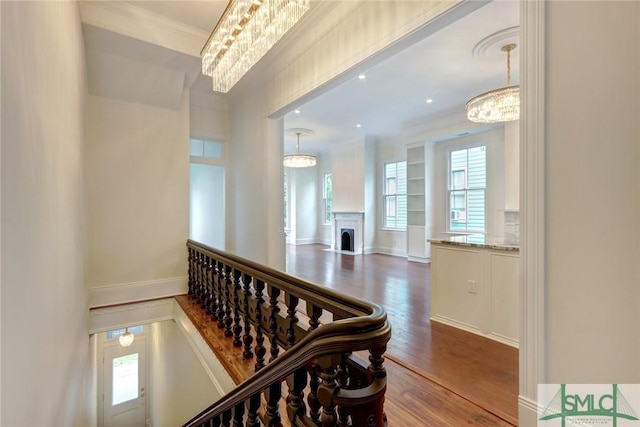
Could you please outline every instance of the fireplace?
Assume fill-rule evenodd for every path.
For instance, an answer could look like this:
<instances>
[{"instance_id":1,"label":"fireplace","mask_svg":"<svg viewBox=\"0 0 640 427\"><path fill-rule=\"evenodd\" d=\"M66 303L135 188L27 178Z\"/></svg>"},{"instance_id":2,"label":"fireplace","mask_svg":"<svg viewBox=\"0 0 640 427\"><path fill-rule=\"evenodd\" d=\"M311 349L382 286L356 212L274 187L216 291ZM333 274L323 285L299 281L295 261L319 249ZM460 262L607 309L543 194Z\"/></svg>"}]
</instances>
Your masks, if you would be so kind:
<instances>
[{"instance_id":1,"label":"fireplace","mask_svg":"<svg viewBox=\"0 0 640 427\"><path fill-rule=\"evenodd\" d=\"M342 251L347 251L354 252L354 229L348 228L342 228L340 232L341 236L341 240L340 249Z\"/></svg>"},{"instance_id":2,"label":"fireplace","mask_svg":"<svg viewBox=\"0 0 640 427\"><path fill-rule=\"evenodd\" d=\"M332 250L348 254L362 254L364 250L363 230L364 230L364 212L334 212L333 215L334 220L333 223Z\"/></svg>"}]
</instances>

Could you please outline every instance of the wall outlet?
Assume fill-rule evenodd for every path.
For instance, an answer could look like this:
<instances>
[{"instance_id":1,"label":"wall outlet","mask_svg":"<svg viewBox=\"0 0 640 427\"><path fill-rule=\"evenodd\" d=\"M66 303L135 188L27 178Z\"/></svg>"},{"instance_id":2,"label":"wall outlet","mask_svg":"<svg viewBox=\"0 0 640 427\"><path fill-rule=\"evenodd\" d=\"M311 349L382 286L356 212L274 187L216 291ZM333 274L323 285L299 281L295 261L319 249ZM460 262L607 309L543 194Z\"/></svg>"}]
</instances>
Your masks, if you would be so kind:
<instances>
[{"instance_id":1,"label":"wall outlet","mask_svg":"<svg viewBox=\"0 0 640 427\"><path fill-rule=\"evenodd\" d=\"M477 284L475 280L468 280L468 293L475 294L476 294L476 286Z\"/></svg>"}]
</instances>

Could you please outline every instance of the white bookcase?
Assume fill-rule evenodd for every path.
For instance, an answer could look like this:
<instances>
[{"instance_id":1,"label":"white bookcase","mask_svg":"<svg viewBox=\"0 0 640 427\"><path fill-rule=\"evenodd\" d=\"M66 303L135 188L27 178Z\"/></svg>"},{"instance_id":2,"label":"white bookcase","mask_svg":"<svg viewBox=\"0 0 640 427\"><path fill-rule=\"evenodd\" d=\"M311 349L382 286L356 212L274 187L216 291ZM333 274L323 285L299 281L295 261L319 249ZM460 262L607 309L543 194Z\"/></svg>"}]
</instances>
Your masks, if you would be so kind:
<instances>
[{"instance_id":1,"label":"white bookcase","mask_svg":"<svg viewBox=\"0 0 640 427\"><path fill-rule=\"evenodd\" d=\"M407 148L407 253L409 260L416 261L425 261L427 256L426 247L425 225L426 223L426 184L425 149L424 144Z\"/></svg>"}]
</instances>

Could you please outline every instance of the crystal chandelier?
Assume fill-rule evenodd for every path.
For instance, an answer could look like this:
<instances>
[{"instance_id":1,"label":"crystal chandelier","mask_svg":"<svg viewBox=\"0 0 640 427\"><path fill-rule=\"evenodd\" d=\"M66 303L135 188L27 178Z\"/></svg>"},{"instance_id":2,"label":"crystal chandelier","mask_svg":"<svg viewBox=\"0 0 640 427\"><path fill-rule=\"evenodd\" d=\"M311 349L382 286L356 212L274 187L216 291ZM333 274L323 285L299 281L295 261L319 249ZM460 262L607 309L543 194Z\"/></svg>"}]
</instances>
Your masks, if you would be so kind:
<instances>
[{"instance_id":1,"label":"crystal chandelier","mask_svg":"<svg viewBox=\"0 0 640 427\"><path fill-rule=\"evenodd\" d=\"M310 130L306 130L303 133L303 129L296 129L294 132L297 136L296 153L291 155L285 155L284 158L283 163L285 167L300 168L311 167L316 165L316 157L312 155L308 154L303 154L299 153L299 140L301 134L309 134L313 132Z\"/></svg>"},{"instance_id":2,"label":"crystal chandelier","mask_svg":"<svg viewBox=\"0 0 640 427\"><path fill-rule=\"evenodd\" d=\"M133 343L134 339L134 334L128 331L128 328L126 328L125 333L119 336L119 342L122 347L127 347L131 345Z\"/></svg>"},{"instance_id":3,"label":"crystal chandelier","mask_svg":"<svg viewBox=\"0 0 640 427\"><path fill-rule=\"evenodd\" d=\"M510 69L510 52L517 47L515 44L508 44L501 49L507 53L507 86L484 93L477 96L468 101L466 105L468 119L473 122L484 123L491 123L512 121L519 119L520 113L520 93L518 85L511 86Z\"/></svg>"},{"instance_id":4,"label":"crystal chandelier","mask_svg":"<svg viewBox=\"0 0 640 427\"><path fill-rule=\"evenodd\" d=\"M275 43L296 23L309 8L309 0L230 0L228 5L201 52L203 74L211 76L213 90L226 93L254 64L258 62Z\"/></svg>"}]
</instances>

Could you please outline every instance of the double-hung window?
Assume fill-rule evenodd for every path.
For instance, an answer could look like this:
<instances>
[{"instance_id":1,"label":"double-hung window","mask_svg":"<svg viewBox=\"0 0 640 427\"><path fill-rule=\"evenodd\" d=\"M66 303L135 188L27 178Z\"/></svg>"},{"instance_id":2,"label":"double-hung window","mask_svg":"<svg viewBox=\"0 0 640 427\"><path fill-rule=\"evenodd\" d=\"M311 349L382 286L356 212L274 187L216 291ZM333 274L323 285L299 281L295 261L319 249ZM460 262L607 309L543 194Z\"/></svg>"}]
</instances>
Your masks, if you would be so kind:
<instances>
[{"instance_id":1,"label":"double-hung window","mask_svg":"<svg viewBox=\"0 0 640 427\"><path fill-rule=\"evenodd\" d=\"M383 202L384 200L383 225L386 228L399 228L404 229L407 225L407 168L406 161L390 163L384 164L384 187Z\"/></svg>"},{"instance_id":2,"label":"double-hung window","mask_svg":"<svg viewBox=\"0 0 640 427\"><path fill-rule=\"evenodd\" d=\"M323 212L322 212L324 224L331 224L332 208L332 173L324 173L323 178Z\"/></svg>"},{"instance_id":3,"label":"double-hung window","mask_svg":"<svg viewBox=\"0 0 640 427\"><path fill-rule=\"evenodd\" d=\"M486 147L482 145L476 147L450 151L449 156L449 175L448 190L449 196L448 217L449 231L474 232L486 232L486 210L485 206L486 180Z\"/></svg>"}]
</instances>

